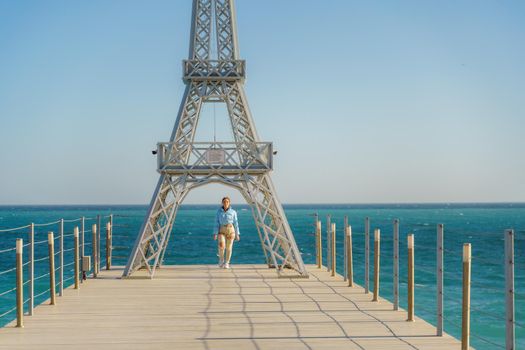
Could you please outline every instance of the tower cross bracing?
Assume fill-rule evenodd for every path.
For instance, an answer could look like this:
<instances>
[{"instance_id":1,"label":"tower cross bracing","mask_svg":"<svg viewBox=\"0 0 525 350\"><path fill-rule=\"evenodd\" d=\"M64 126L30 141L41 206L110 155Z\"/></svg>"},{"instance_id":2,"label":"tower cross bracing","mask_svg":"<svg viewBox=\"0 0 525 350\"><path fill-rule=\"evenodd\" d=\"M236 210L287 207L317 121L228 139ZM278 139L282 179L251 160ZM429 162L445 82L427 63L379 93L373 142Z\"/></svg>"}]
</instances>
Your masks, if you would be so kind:
<instances>
[{"instance_id":1,"label":"tower cross bracing","mask_svg":"<svg viewBox=\"0 0 525 350\"><path fill-rule=\"evenodd\" d=\"M183 77L186 87L172 134L169 142L157 143L157 170L160 174L146 217L135 243L123 275L127 276L144 267L152 278L157 267L162 265L178 209L189 192L198 187L212 183L220 183L238 190L250 206L268 267L275 267L280 276L297 275L307 277L307 272L282 206L277 196L270 174L273 168L273 150L271 142L260 142L247 102L244 90L245 62L239 58L237 35L233 0L194 0L193 4L189 59L183 61ZM234 137L234 142L195 142L195 135L203 103L222 102L226 105ZM215 45L216 54L212 55L212 44Z\"/></svg>"}]
</instances>

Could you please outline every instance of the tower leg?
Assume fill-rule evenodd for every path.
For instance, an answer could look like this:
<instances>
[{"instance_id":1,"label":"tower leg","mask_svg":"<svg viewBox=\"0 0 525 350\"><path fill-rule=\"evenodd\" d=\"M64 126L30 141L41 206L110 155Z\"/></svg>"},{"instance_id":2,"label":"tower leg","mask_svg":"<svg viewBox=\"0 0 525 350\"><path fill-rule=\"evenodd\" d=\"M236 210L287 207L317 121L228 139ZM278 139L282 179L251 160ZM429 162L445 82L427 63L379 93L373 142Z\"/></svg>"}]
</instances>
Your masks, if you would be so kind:
<instances>
[{"instance_id":1,"label":"tower leg","mask_svg":"<svg viewBox=\"0 0 525 350\"><path fill-rule=\"evenodd\" d=\"M285 216L284 211L276 195L272 181L268 173L254 177L246 176L245 184L255 215L257 228L262 232L262 241L263 248L267 254L268 259L277 269L280 276L284 273L284 268L291 268L295 270L302 276L307 277L308 273L304 264L299 250L297 246L290 227Z\"/></svg>"},{"instance_id":2,"label":"tower leg","mask_svg":"<svg viewBox=\"0 0 525 350\"><path fill-rule=\"evenodd\" d=\"M147 216L143 224L123 274L125 278L135 271L143 267L147 269L150 276L153 277L156 268L166 248L169 234L171 231L175 216L180 203L187 193L186 177L180 177L173 179L170 176L162 175L159 180L150 205Z\"/></svg>"}]
</instances>

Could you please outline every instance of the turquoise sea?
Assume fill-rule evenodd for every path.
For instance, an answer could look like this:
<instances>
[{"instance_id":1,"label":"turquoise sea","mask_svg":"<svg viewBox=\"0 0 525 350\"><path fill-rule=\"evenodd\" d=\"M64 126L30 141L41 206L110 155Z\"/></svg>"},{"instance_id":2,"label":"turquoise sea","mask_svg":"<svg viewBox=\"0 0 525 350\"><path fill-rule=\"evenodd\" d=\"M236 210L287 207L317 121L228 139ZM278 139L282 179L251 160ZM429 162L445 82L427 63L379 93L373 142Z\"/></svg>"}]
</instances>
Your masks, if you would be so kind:
<instances>
[{"instance_id":1,"label":"turquoise sea","mask_svg":"<svg viewBox=\"0 0 525 350\"><path fill-rule=\"evenodd\" d=\"M505 336L504 269L503 261L504 251L503 231L509 228L515 229L515 242L516 336L517 348L525 348L525 203L500 203L495 204L452 204L304 205L285 205L285 210L306 264L315 263L314 214L318 213L323 223L323 238L326 231L326 215L330 214L337 225L338 257L338 272L342 273L343 249L342 232L344 215L348 216L353 232L355 281L362 285L364 280L364 217L371 218L371 230L381 228L381 296L392 300L392 221L397 217L400 221L400 299L401 307L406 307L406 234L415 233L415 255L416 273L415 310L417 315L434 324L436 303L435 250L437 223L445 224L445 331L459 338L461 318L461 294L462 244L468 242L472 243L472 279L471 344L478 349L503 349ZM27 242L27 228L1 233L2 229L24 226L32 222L38 224L56 221L61 218L66 219L64 245L65 251L73 246L72 230L81 223L75 220L82 216L87 217L85 230L89 230L99 214L104 224L109 214L114 214L113 265L124 265L145 215L146 206L0 206L0 316L0 327L14 318L15 294L11 290L15 281L14 268L15 258L14 247L16 238L23 238ZM216 264L215 245L211 237L216 205L187 205L180 208L165 258L165 264ZM238 211L242 240L235 247L232 263L264 263L264 258L249 207L232 205ZM35 227L35 259L42 259L35 264L35 277L47 273L47 231L58 232L58 223ZM36 281L35 294L37 303L47 299L48 281L45 276ZM65 267L66 285L72 284L72 265ZM72 250L65 252L66 265L72 261ZM91 232L86 234L86 244L91 243ZM86 245L86 254L91 254L91 245ZM104 239L100 250L104 251Z\"/></svg>"}]
</instances>

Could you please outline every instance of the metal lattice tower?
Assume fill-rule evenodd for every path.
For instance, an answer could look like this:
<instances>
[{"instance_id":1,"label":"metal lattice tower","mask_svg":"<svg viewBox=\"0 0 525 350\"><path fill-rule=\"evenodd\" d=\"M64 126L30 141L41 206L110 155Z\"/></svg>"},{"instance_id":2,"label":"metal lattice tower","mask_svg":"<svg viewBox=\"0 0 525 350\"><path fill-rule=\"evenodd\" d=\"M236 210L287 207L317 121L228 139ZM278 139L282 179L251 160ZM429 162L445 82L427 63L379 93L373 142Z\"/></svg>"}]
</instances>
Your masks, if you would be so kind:
<instances>
[{"instance_id":1,"label":"metal lattice tower","mask_svg":"<svg viewBox=\"0 0 525 350\"><path fill-rule=\"evenodd\" d=\"M244 91L245 63L239 56L233 0L193 0L193 7L189 59L183 62L186 87L170 142L158 144L157 150L159 179L145 220L136 241L123 275L128 276L139 269L146 268L151 278L162 263L178 209L187 194L194 188L211 183L221 183L239 190L251 208L267 264L277 269L279 275L288 275L287 271L295 271L301 276L307 276L307 272L281 204L277 197L271 178L273 152L271 143L261 142L257 134ZM226 104L234 136L234 142L193 142L202 105L207 102L222 102ZM217 57L212 57L212 42L215 38Z\"/></svg>"}]
</instances>

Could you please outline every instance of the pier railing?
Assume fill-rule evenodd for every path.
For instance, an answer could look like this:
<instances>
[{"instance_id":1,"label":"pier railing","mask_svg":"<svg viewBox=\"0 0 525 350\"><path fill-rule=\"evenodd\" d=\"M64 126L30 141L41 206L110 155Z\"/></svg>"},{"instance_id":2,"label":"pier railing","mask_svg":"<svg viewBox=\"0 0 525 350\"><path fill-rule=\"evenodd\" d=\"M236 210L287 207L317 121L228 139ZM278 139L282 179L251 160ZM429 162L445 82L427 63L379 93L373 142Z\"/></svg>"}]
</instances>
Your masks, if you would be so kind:
<instances>
[{"instance_id":1,"label":"pier railing","mask_svg":"<svg viewBox=\"0 0 525 350\"><path fill-rule=\"evenodd\" d=\"M514 281L515 252L514 245L515 231L511 229L505 230L498 240L493 241L504 243L504 255L499 262L471 253L476 248L466 241L460 249L451 249L444 244L444 224L436 224L436 246L418 244L413 233L406 233L406 265L400 259L400 220L395 218L392 222L391 238L392 246L392 295L386 296L393 301L393 311L399 310L400 287L400 269L405 269L406 277L401 286L406 288L407 321L414 321L415 312L420 310L427 315L435 315L436 336L443 336L445 329L444 322L460 332L463 349L469 349L471 338L493 349L516 349L515 328L525 329L525 324L515 320L515 297L524 295L516 292ZM372 290L371 302L379 302L380 280L380 244L382 235L379 228L374 229L372 236L370 229L370 218L364 218L364 233L352 233L352 227L345 215L342 228L338 228L331 215L327 215L325 222L325 237L323 237L323 226L318 214L315 214L314 228L316 260L316 264L319 269L325 269L334 277L336 273L338 259L343 261L342 275L349 287L354 287L354 267L355 253L364 258L363 290L367 294ZM471 332L470 312L479 314L505 325L505 343L501 344L490 339L484 334ZM472 261L479 261L490 265L503 266L505 273L505 280L503 285L482 284L471 277ZM471 305L471 287L500 294L505 300L505 311L501 314L488 311L482 307ZM435 276L435 303L433 311L428 304L416 303L415 290L417 278L414 272ZM428 259L435 255L435 271L425 266L416 266L414 258L415 254L424 254ZM461 262L461 275L453 271L445 271L445 256ZM445 304L455 306L460 309L460 322L456 321L457 315L445 316ZM373 278L370 284L370 242L373 238ZM353 245L353 235L360 235L364 240L364 246ZM445 293L444 284L445 280L450 289L454 286L455 293ZM323 264L323 238L325 239L325 256ZM338 250L337 242L343 246ZM461 292L459 297L458 288Z\"/></svg>"},{"instance_id":2,"label":"pier railing","mask_svg":"<svg viewBox=\"0 0 525 350\"><path fill-rule=\"evenodd\" d=\"M0 285L10 287L0 291L0 296L3 300L12 301L13 306L0 310L0 324L4 324L11 320L16 313L17 327L23 327L23 320L25 315L32 316L36 305L47 300L52 306L57 303L56 296L62 296L67 285L73 285L75 289L79 289L81 283L85 281L88 275L96 277L100 271L101 266L110 269L112 256L112 247L113 215L98 216L92 217L83 217L72 219L61 219L56 221L44 223L32 223L19 227L4 229L0 229L0 236L2 240L0 251ZM105 238L105 262L101 262L101 237L104 231Z\"/></svg>"}]
</instances>

